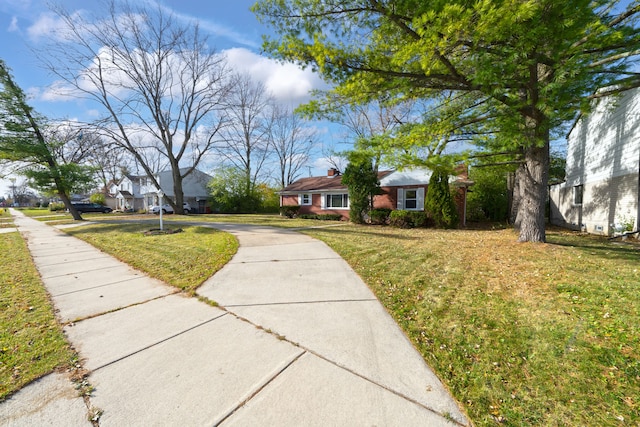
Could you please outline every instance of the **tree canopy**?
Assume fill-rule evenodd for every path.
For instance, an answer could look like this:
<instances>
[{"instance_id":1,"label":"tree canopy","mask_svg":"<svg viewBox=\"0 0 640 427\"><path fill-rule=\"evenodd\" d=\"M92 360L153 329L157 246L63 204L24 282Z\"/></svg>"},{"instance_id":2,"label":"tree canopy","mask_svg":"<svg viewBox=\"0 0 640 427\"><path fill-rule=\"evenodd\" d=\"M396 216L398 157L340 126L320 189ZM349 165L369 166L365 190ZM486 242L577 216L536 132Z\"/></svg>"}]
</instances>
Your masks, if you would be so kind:
<instances>
[{"instance_id":1,"label":"tree canopy","mask_svg":"<svg viewBox=\"0 0 640 427\"><path fill-rule=\"evenodd\" d=\"M58 32L40 56L49 70L63 81L69 96L88 98L100 105L105 116L88 126L129 152L156 188L161 188L154 175L159 171L149 159L156 159L149 152L160 154L172 173L175 200L167 199L177 212L183 213L183 179L193 172L205 156L211 152L217 134L223 123L222 115L223 103L231 87L225 58L213 50L196 22L185 23L160 5L135 4L126 0L107 0L96 15L70 13L61 7L55 7L54 11L64 24L64 31Z\"/></svg>"},{"instance_id":2,"label":"tree canopy","mask_svg":"<svg viewBox=\"0 0 640 427\"><path fill-rule=\"evenodd\" d=\"M636 24L640 7L637 1L578 0L567 2L552 0L436 0L427 2L419 0L260 0L253 9L260 19L274 28L278 36L265 41L264 49L275 57L312 67L336 86L332 91L358 105L381 99L390 104L416 100L424 105L424 112L386 136L382 144L387 152L410 159L424 155L424 149L455 141L482 142L487 149L518 151L522 160L517 175L519 185L518 222L521 241L546 241L544 210L548 178L550 136L580 111L588 111L590 98L640 85L640 77L632 68L640 51L640 37ZM426 150L437 156L445 150Z\"/></svg>"},{"instance_id":3,"label":"tree canopy","mask_svg":"<svg viewBox=\"0 0 640 427\"><path fill-rule=\"evenodd\" d=\"M92 181L93 169L77 163L75 157L65 161L61 154L67 141L54 138L55 134L47 131L49 125L44 117L37 114L27 102L25 94L15 83L10 71L4 62L0 59L0 160L8 161L18 165L17 170L30 179L33 186L44 192L55 194L60 197L75 219L82 219L71 203L69 196L71 192L84 187Z\"/></svg>"}]
</instances>

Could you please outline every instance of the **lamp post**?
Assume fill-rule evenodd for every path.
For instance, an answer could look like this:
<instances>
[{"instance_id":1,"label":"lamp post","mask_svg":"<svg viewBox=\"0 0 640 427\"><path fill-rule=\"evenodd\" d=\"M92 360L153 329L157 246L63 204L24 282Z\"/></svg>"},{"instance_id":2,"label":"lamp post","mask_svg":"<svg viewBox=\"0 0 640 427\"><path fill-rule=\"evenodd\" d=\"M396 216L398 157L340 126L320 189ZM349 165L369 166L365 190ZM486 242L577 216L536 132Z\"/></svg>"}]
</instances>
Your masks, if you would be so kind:
<instances>
[{"instance_id":1,"label":"lamp post","mask_svg":"<svg viewBox=\"0 0 640 427\"><path fill-rule=\"evenodd\" d=\"M160 227L160 231L163 231L163 208L162 210L163 204L163 198L164 194L162 190L161 189L157 192L159 203L159 213Z\"/></svg>"}]
</instances>

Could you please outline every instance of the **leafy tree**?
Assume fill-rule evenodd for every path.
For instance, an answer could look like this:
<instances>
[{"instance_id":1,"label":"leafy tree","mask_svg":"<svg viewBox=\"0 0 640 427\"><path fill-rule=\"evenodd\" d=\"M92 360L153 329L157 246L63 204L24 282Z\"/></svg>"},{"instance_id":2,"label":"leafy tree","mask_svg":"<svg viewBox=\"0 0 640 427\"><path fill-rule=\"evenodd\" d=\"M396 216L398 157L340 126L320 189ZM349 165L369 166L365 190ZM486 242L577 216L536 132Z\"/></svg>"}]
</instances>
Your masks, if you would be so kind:
<instances>
[{"instance_id":1,"label":"leafy tree","mask_svg":"<svg viewBox=\"0 0 640 427\"><path fill-rule=\"evenodd\" d=\"M492 221L505 221L508 219L509 207L509 200L507 188L507 176L511 171L506 166L497 166L493 167L473 167L470 172L469 178L475 183L467 194L467 212L470 220L477 221L491 220Z\"/></svg>"},{"instance_id":2,"label":"leafy tree","mask_svg":"<svg viewBox=\"0 0 640 427\"><path fill-rule=\"evenodd\" d=\"M257 213L260 209L260 201L254 186L247 190L246 178L246 174L244 170L233 167L227 167L219 170L214 176L208 185L212 198L211 205L214 212L229 213Z\"/></svg>"},{"instance_id":3,"label":"leafy tree","mask_svg":"<svg viewBox=\"0 0 640 427\"><path fill-rule=\"evenodd\" d=\"M104 194L102 193L94 193L89 197L90 202L99 204L104 206L105 204L106 206L106 198Z\"/></svg>"},{"instance_id":4,"label":"leafy tree","mask_svg":"<svg viewBox=\"0 0 640 427\"><path fill-rule=\"evenodd\" d=\"M456 206L452 196L449 184L449 175L440 168L436 168L432 173L425 198L425 209L433 220L436 227L449 228L455 228L458 224L458 215Z\"/></svg>"},{"instance_id":5,"label":"leafy tree","mask_svg":"<svg viewBox=\"0 0 640 427\"><path fill-rule=\"evenodd\" d=\"M148 159L158 159L152 154L161 154L172 173L174 199L167 199L177 213L183 213L183 179L192 173L213 147L216 136L222 125L222 104L230 87L225 58L211 50L209 42L195 22L183 22L160 5L134 4L125 0L107 0L95 15L70 13L61 7L53 8L65 28L53 35L51 44L42 52L41 57L49 70L61 79L70 95L81 96L98 103L104 113L101 119L92 124L95 133L128 151L156 187L160 188L154 174L159 171Z\"/></svg>"},{"instance_id":6,"label":"leafy tree","mask_svg":"<svg viewBox=\"0 0 640 427\"><path fill-rule=\"evenodd\" d=\"M348 187L349 195L350 212L349 217L351 222L360 224L364 223L364 215L372 208L371 203L375 194L379 194L379 183L377 171L374 165L374 161L371 156L356 151L349 153L350 161L346 168L342 177L342 183Z\"/></svg>"},{"instance_id":7,"label":"leafy tree","mask_svg":"<svg viewBox=\"0 0 640 427\"><path fill-rule=\"evenodd\" d=\"M518 222L521 241L546 241L544 212L549 171L549 143L551 134L580 110L588 110L590 97L602 96L640 84L640 76L628 71L640 52L640 35L634 21L640 9L637 2L598 0L575 0L567 3L554 0L458 0L436 1L355 0L337 1L295 0L261 0L253 8L260 19L273 27L278 37L265 41L264 49L279 58L311 66L336 85L334 92L359 105L383 97L389 103L417 100L427 107L421 121L408 123L405 127L389 137L383 146L400 156L419 158L422 148L436 156L439 150L433 148L459 138L484 141L491 150L518 152L522 159L516 175L518 183Z\"/></svg>"},{"instance_id":8,"label":"leafy tree","mask_svg":"<svg viewBox=\"0 0 640 427\"><path fill-rule=\"evenodd\" d=\"M4 61L0 60L0 123L2 127L0 131L0 159L20 164L19 169L21 173L30 179L33 186L41 191L57 194L76 221L83 219L71 203L69 195L78 188L86 187L92 181L93 169L74 162L64 163L56 155L64 146L64 141L52 140L47 138L47 131L48 125L44 117L38 115L28 104L24 92L16 85L10 72Z\"/></svg>"},{"instance_id":9,"label":"leafy tree","mask_svg":"<svg viewBox=\"0 0 640 427\"><path fill-rule=\"evenodd\" d=\"M277 190L265 183L261 183L256 186L256 192L257 198L259 202L259 208L258 212L265 213L278 213L280 206L280 197Z\"/></svg>"}]
</instances>

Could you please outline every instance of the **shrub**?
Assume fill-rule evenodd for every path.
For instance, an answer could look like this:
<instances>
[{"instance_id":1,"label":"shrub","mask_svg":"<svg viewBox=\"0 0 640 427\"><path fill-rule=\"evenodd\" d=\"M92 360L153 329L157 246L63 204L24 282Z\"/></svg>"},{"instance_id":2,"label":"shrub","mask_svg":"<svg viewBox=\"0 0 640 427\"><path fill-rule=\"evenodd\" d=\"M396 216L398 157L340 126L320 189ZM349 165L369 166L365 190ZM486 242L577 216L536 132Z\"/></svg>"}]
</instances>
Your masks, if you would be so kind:
<instances>
[{"instance_id":1,"label":"shrub","mask_svg":"<svg viewBox=\"0 0 640 427\"><path fill-rule=\"evenodd\" d=\"M390 213L389 222L391 226L402 228L416 228L433 226L434 224L433 220L429 218L426 212L421 211L417 211L395 210Z\"/></svg>"},{"instance_id":2,"label":"shrub","mask_svg":"<svg viewBox=\"0 0 640 427\"><path fill-rule=\"evenodd\" d=\"M425 212L421 211L409 211L409 219L412 227L417 228L421 228L429 226L429 224L433 225L433 220L431 220Z\"/></svg>"},{"instance_id":3,"label":"shrub","mask_svg":"<svg viewBox=\"0 0 640 427\"><path fill-rule=\"evenodd\" d=\"M394 227L403 228L411 228L411 223L409 219L409 211L401 210L395 210L390 213L389 220L390 225Z\"/></svg>"},{"instance_id":4,"label":"shrub","mask_svg":"<svg viewBox=\"0 0 640 427\"><path fill-rule=\"evenodd\" d=\"M297 216L297 217L301 219L318 219L318 215L314 214L301 214Z\"/></svg>"},{"instance_id":5,"label":"shrub","mask_svg":"<svg viewBox=\"0 0 640 427\"><path fill-rule=\"evenodd\" d=\"M370 224L381 225L387 224L392 210L387 208L378 208L377 209L373 209L369 212Z\"/></svg>"},{"instance_id":6,"label":"shrub","mask_svg":"<svg viewBox=\"0 0 640 427\"><path fill-rule=\"evenodd\" d=\"M49 210L53 212L58 211L62 211L66 210L64 203L55 203L55 202L49 204Z\"/></svg>"},{"instance_id":7,"label":"shrub","mask_svg":"<svg viewBox=\"0 0 640 427\"><path fill-rule=\"evenodd\" d=\"M289 206L284 206L280 207L280 215L284 216L288 218L292 218L297 217L300 207L299 205L287 205Z\"/></svg>"},{"instance_id":8,"label":"shrub","mask_svg":"<svg viewBox=\"0 0 640 427\"><path fill-rule=\"evenodd\" d=\"M343 217L339 214L319 214L318 216L317 214L317 219L321 220L330 221L340 221L342 218Z\"/></svg>"},{"instance_id":9,"label":"shrub","mask_svg":"<svg viewBox=\"0 0 640 427\"><path fill-rule=\"evenodd\" d=\"M94 193L89 197L90 202L99 204L104 206L105 204L106 206L106 199L104 194L102 193Z\"/></svg>"}]
</instances>

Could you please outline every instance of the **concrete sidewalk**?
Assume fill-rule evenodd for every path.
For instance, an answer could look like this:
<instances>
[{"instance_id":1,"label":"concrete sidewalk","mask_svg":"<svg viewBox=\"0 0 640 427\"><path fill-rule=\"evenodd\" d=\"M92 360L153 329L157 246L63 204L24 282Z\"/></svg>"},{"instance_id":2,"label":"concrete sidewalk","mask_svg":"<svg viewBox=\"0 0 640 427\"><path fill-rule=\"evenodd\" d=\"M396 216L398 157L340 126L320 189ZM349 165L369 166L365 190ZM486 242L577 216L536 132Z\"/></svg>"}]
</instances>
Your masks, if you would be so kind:
<instances>
[{"instance_id":1,"label":"concrete sidewalk","mask_svg":"<svg viewBox=\"0 0 640 427\"><path fill-rule=\"evenodd\" d=\"M81 241L14 211L16 224L27 241L34 260L53 301L71 344L79 351L94 391L86 401L76 396L69 379L55 373L29 385L0 405L0 425L88 426L87 412L101 410L100 426L146 425L179 426L359 426L453 426L470 424L457 405L378 301L352 269L324 243L290 230L234 224L204 224L235 234L241 246L233 260L200 287L198 293L221 304L219 309L180 294L176 290L133 269Z\"/></svg>"}]
</instances>

